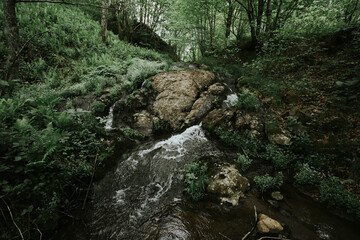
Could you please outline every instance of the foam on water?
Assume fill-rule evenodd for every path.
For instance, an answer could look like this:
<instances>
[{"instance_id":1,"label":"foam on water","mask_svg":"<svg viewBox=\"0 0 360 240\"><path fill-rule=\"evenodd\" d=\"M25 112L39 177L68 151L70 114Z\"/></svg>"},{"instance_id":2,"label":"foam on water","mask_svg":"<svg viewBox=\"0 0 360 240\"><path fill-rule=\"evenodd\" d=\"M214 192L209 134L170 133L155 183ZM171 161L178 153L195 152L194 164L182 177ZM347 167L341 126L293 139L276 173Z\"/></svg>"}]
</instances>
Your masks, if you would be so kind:
<instances>
[{"instance_id":1,"label":"foam on water","mask_svg":"<svg viewBox=\"0 0 360 240\"><path fill-rule=\"evenodd\" d=\"M226 107L230 107L234 106L237 101L238 101L238 97L237 94L232 94L228 95L226 100L224 100L224 103Z\"/></svg>"},{"instance_id":2,"label":"foam on water","mask_svg":"<svg viewBox=\"0 0 360 240\"><path fill-rule=\"evenodd\" d=\"M112 129L113 119L113 110L114 106L113 106L111 107L110 108L108 118L108 119L105 125L105 130L108 131L112 130L113 128Z\"/></svg>"}]
</instances>

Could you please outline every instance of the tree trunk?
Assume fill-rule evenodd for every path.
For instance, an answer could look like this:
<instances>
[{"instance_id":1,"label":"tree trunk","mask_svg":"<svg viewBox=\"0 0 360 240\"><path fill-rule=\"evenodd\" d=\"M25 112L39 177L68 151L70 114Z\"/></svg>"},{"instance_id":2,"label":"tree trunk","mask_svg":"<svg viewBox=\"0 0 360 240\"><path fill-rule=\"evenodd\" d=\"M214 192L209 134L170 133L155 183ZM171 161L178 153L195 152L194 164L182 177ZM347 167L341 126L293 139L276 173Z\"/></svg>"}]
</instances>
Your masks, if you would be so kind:
<instances>
[{"instance_id":1,"label":"tree trunk","mask_svg":"<svg viewBox=\"0 0 360 240\"><path fill-rule=\"evenodd\" d=\"M225 37L228 38L229 38L230 35L232 22L234 10L234 6L232 2L232 0L228 0L229 6L229 10L227 15L225 27L226 27Z\"/></svg>"},{"instance_id":2,"label":"tree trunk","mask_svg":"<svg viewBox=\"0 0 360 240\"><path fill-rule=\"evenodd\" d=\"M17 23L15 7L16 3L16 0L3 0L3 6L5 22L5 26L7 34L8 44L8 54L7 65L4 76L4 80L7 81L16 78L18 73L18 65L16 62L16 58L18 53L19 47L19 32Z\"/></svg>"},{"instance_id":3,"label":"tree trunk","mask_svg":"<svg viewBox=\"0 0 360 240\"><path fill-rule=\"evenodd\" d=\"M261 34L260 33L262 23L262 19L264 11L264 0L258 0L258 8L256 22L256 35L257 37Z\"/></svg>"},{"instance_id":4,"label":"tree trunk","mask_svg":"<svg viewBox=\"0 0 360 240\"><path fill-rule=\"evenodd\" d=\"M102 0L102 8L101 25L101 31L102 41L107 45L109 44L107 40L106 32L107 28L107 13L108 15L107 2L109 0Z\"/></svg>"},{"instance_id":5,"label":"tree trunk","mask_svg":"<svg viewBox=\"0 0 360 240\"><path fill-rule=\"evenodd\" d=\"M120 40L123 40L123 36L120 22L119 17L119 6L120 8L119 4L116 4L115 14L117 26L118 28L118 36Z\"/></svg>"},{"instance_id":6,"label":"tree trunk","mask_svg":"<svg viewBox=\"0 0 360 240\"><path fill-rule=\"evenodd\" d=\"M268 41L270 37L270 33L271 17L271 0L268 0L266 10L266 24L265 29L266 37L266 41Z\"/></svg>"}]
</instances>

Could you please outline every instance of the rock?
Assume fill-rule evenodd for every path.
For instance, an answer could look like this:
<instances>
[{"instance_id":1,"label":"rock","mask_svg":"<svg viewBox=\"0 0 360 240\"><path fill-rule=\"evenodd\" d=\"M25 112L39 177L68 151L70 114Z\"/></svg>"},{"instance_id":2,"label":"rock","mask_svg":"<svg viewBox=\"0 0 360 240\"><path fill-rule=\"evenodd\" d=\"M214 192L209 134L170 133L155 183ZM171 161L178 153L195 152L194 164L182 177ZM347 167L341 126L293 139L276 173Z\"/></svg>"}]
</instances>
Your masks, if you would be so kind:
<instances>
[{"instance_id":1,"label":"rock","mask_svg":"<svg viewBox=\"0 0 360 240\"><path fill-rule=\"evenodd\" d=\"M230 166L223 166L217 174L213 176L207 189L209 193L213 193L220 196L221 203L227 202L235 206L237 205L240 197L243 197L245 192L250 189L250 185L248 179L242 176L235 167L234 165Z\"/></svg>"},{"instance_id":2,"label":"rock","mask_svg":"<svg viewBox=\"0 0 360 240\"><path fill-rule=\"evenodd\" d=\"M133 117L135 122L134 126L136 130L137 130L142 134L147 136L151 135L152 131L152 119L150 115L147 111L144 110L139 113L134 114Z\"/></svg>"},{"instance_id":3,"label":"rock","mask_svg":"<svg viewBox=\"0 0 360 240\"><path fill-rule=\"evenodd\" d=\"M204 118L203 123L204 125L211 126L216 127L214 126L228 127L230 123L231 126L231 119L232 119L234 115L234 111L222 109L215 109L212 111Z\"/></svg>"},{"instance_id":4,"label":"rock","mask_svg":"<svg viewBox=\"0 0 360 240\"><path fill-rule=\"evenodd\" d=\"M268 201L272 206L277 208L278 206L279 208L279 202L275 200L268 200Z\"/></svg>"},{"instance_id":5,"label":"rock","mask_svg":"<svg viewBox=\"0 0 360 240\"><path fill-rule=\"evenodd\" d=\"M197 97L202 90L210 85L215 80L215 76L213 73L206 71L194 69L195 70L191 70L168 72L159 74L153 77L153 87L158 93L155 101L153 105L153 109L160 119L167 121L173 130L180 130L186 117L191 109Z\"/></svg>"},{"instance_id":6,"label":"rock","mask_svg":"<svg viewBox=\"0 0 360 240\"><path fill-rule=\"evenodd\" d=\"M289 144L289 143L291 139L283 134L270 134L272 135L268 135L268 139L271 143L281 145L285 145Z\"/></svg>"},{"instance_id":7,"label":"rock","mask_svg":"<svg viewBox=\"0 0 360 240\"><path fill-rule=\"evenodd\" d=\"M225 87L219 83L214 83L216 84L211 85L208 89L209 94L215 95L219 95L223 93L225 89Z\"/></svg>"},{"instance_id":8,"label":"rock","mask_svg":"<svg viewBox=\"0 0 360 240\"><path fill-rule=\"evenodd\" d=\"M184 122L188 125L193 123L197 120L202 118L212 109L214 100L216 98L212 95L206 94L202 94L202 96L198 99L194 103L190 112L186 117Z\"/></svg>"},{"instance_id":9,"label":"rock","mask_svg":"<svg viewBox=\"0 0 360 240\"><path fill-rule=\"evenodd\" d=\"M283 196L279 191L276 191L271 193L271 197L276 200L279 201L283 200L284 197Z\"/></svg>"},{"instance_id":10,"label":"rock","mask_svg":"<svg viewBox=\"0 0 360 240\"><path fill-rule=\"evenodd\" d=\"M278 233L284 230L281 224L277 221L271 218L264 214L259 214L259 220L257 224L257 229L258 229L260 233L264 234L269 233Z\"/></svg>"}]
</instances>

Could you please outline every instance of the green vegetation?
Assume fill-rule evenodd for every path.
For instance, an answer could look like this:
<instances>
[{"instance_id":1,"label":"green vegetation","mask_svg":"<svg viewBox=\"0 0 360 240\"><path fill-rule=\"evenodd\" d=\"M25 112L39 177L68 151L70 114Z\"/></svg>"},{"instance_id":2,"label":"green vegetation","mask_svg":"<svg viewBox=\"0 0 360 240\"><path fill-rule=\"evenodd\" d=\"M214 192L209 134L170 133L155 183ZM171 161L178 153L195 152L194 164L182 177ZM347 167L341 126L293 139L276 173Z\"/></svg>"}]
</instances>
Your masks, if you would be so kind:
<instances>
[{"instance_id":1,"label":"green vegetation","mask_svg":"<svg viewBox=\"0 0 360 240\"><path fill-rule=\"evenodd\" d=\"M236 164L240 166L241 170L244 172L250 167L252 163L252 159L251 159L244 155L240 154L238 154L238 158L235 161Z\"/></svg>"},{"instance_id":2,"label":"green vegetation","mask_svg":"<svg viewBox=\"0 0 360 240\"><path fill-rule=\"evenodd\" d=\"M275 177L273 177L268 174L266 174L262 176L256 176L254 177L254 181L258 189L263 193L268 192L266 191L278 189L282 186L283 182L283 177L282 173L278 173Z\"/></svg>"},{"instance_id":3,"label":"green vegetation","mask_svg":"<svg viewBox=\"0 0 360 240\"><path fill-rule=\"evenodd\" d=\"M111 5L106 1L82 1L82 4L105 4L107 11L89 6L73 6L73 0L60 3L23 3L12 0L3 0L0 10L0 207L2 211L0 239L14 239L20 237L14 221L22 231L25 239L37 239L40 231L47 239L56 232L60 219L67 220L82 203L96 169L105 164L114 150L105 144L111 137L121 142L141 140L145 137L131 129L118 129L115 137L103 130L105 111L126 93L131 94L126 105L131 109L139 87L143 86L152 93L150 76L172 69L170 57L158 52L168 53L174 59L192 61L201 68L217 72L218 80L233 79L242 91L236 104L237 110L256 114L265 124L265 132L255 138L249 129L242 132L236 131L236 126L212 129L212 134L224 144L246 154L240 155L236 161L244 172L248 169L253 159L270 163L276 171L287 170L285 176L320 191L322 200L332 206L344 208L360 218L359 201L359 161L360 83L360 4L358 0L339 0L335 1L315 0L284 1L276 0L213 0L209 1L191 0L138 0L112 1ZM186 167L186 192L195 200L202 198L207 182L207 166L196 161ZM253 178L261 192L279 188L283 181L282 173L272 177L270 173ZM266 134L279 134L284 132L292 138L287 146L268 145ZM167 124L155 118L153 122L155 132L167 131ZM220 98L214 98L214 105L220 108ZM332 175L324 180L325 171ZM355 179L345 182L338 179Z\"/></svg>"},{"instance_id":4,"label":"green vegetation","mask_svg":"<svg viewBox=\"0 0 360 240\"><path fill-rule=\"evenodd\" d=\"M316 185L320 183L322 176L321 178L321 173L310 167L309 164L305 163L300 167L300 169L298 173L296 173L296 175L294 177L297 183L304 185Z\"/></svg>"},{"instance_id":5,"label":"green vegetation","mask_svg":"<svg viewBox=\"0 0 360 240\"><path fill-rule=\"evenodd\" d=\"M168 69L170 62L168 57L147 49L138 48L117 39L114 34L108 33L109 47L102 43L99 33L100 26L98 22L92 20L78 7L42 3L40 4L17 4L17 15L21 44L29 41L17 60L19 67L17 76L19 80L1 81L0 98L0 206L5 215L0 224L0 239L12 239L19 234L6 210L8 205L17 224L23 232L26 239L35 239L39 233L38 228L47 239L57 228L60 220L65 223L72 212L83 203L94 170L103 165L112 154L113 148L102 144L107 137L103 127L103 121L96 116L103 116L105 109L121 97L121 92L125 90L131 92L139 87L143 81L157 73ZM1 30L0 35L0 75L4 75L6 63L6 33ZM120 129L119 134L121 139L143 139L143 136L134 132L130 129ZM3 5L0 5L0 28L4 29ZM82 100L88 105L90 109L81 109ZM106 99L99 98L108 91L110 96Z\"/></svg>"},{"instance_id":6,"label":"green vegetation","mask_svg":"<svg viewBox=\"0 0 360 240\"><path fill-rule=\"evenodd\" d=\"M358 198L353 194L348 192L348 191L343 184L347 183L344 181L340 181L336 176L331 176L328 178L321 182L320 191L321 201L328 203L329 206L334 207L342 207L346 209L350 213L356 215L360 219L360 202Z\"/></svg>"},{"instance_id":7,"label":"green vegetation","mask_svg":"<svg viewBox=\"0 0 360 240\"><path fill-rule=\"evenodd\" d=\"M201 199L204 195L205 193L206 187L209 181L209 179L207 175L208 169L206 163L201 162L197 160L195 160L195 162L190 164L186 164L185 167L184 174L185 172L185 177L184 182L188 185L185 189L185 191L193 200L197 201Z\"/></svg>"},{"instance_id":8,"label":"green vegetation","mask_svg":"<svg viewBox=\"0 0 360 240\"><path fill-rule=\"evenodd\" d=\"M244 109L254 111L258 110L260 106L260 103L258 99L255 94L245 92L238 95L238 100L235 104L236 107L240 109Z\"/></svg>"}]
</instances>

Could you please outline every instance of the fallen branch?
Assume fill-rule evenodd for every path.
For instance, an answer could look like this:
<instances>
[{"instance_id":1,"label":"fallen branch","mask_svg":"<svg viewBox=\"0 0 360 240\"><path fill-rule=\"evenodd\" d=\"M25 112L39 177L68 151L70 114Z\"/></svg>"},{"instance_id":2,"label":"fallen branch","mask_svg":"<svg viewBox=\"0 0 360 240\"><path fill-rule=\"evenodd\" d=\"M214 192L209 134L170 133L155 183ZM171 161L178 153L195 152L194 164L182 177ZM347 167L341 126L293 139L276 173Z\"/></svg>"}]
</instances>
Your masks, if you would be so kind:
<instances>
[{"instance_id":1,"label":"fallen branch","mask_svg":"<svg viewBox=\"0 0 360 240\"><path fill-rule=\"evenodd\" d=\"M255 220L254 224L252 228L248 233L243 236L242 240L245 240L251 233L255 228L255 227L257 223L257 217L258 219L256 207L254 204L254 216Z\"/></svg>"},{"instance_id":2,"label":"fallen branch","mask_svg":"<svg viewBox=\"0 0 360 240\"><path fill-rule=\"evenodd\" d=\"M23 234L22 232L16 223L14 219L10 208L8 204L3 200L3 201L7 207L8 210L12 221L15 226L19 232L22 240L24 240Z\"/></svg>"},{"instance_id":3,"label":"fallen branch","mask_svg":"<svg viewBox=\"0 0 360 240\"><path fill-rule=\"evenodd\" d=\"M97 161L98 157L98 153L97 153L95 158L93 170L91 178L86 194L84 201L83 200L82 210L84 210L87 198L92 184L94 178L96 166Z\"/></svg>"},{"instance_id":4,"label":"fallen branch","mask_svg":"<svg viewBox=\"0 0 360 240\"><path fill-rule=\"evenodd\" d=\"M228 240L232 240L231 239L219 232L219 236L220 235L226 239Z\"/></svg>"}]
</instances>

